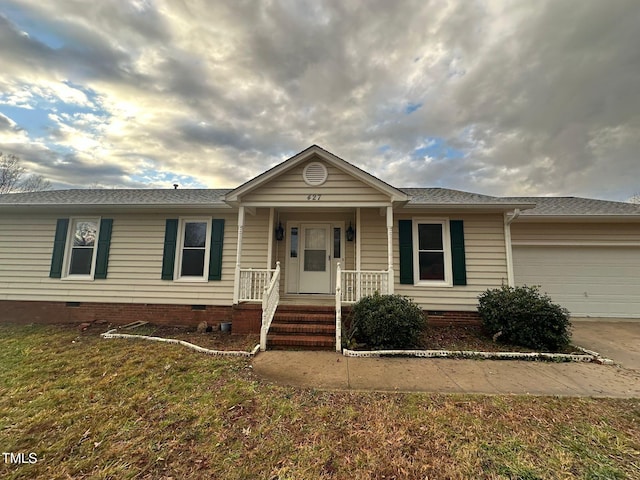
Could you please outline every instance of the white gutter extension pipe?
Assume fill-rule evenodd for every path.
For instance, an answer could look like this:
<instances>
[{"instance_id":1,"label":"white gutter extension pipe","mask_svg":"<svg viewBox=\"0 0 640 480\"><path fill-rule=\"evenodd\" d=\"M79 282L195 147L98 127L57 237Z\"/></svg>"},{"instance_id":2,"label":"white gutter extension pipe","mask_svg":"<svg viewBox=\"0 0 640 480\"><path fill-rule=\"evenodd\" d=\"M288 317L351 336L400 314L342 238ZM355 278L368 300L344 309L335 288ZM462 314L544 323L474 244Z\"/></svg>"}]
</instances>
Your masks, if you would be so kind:
<instances>
[{"instance_id":1,"label":"white gutter extension pipe","mask_svg":"<svg viewBox=\"0 0 640 480\"><path fill-rule=\"evenodd\" d=\"M511 215L505 213L504 220L504 231L506 255L507 271L507 284L511 287L515 286L513 264L512 246L511 235L510 227L511 223L519 217L521 212L520 209L516 208Z\"/></svg>"}]
</instances>

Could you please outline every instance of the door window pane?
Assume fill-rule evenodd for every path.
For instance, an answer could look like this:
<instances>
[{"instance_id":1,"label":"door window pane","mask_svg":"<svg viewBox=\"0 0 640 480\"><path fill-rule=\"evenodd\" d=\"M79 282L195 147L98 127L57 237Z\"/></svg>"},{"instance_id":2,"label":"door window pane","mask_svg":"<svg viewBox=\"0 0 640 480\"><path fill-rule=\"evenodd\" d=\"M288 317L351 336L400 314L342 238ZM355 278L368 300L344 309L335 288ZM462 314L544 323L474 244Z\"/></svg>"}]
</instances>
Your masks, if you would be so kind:
<instances>
[{"instance_id":1,"label":"door window pane","mask_svg":"<svg viewBox=\"0 0 640 480\"><path fill-rule=\"evenodd\" d=\"M326 250L305 250L304 261L304 271L311 272L322 272L326 271Z\"/></svg>"},{"instance_id":2,"label":"door window pane","mask_svg":"<svg viewBox=\"0 0 640 480\"><path fill-rule=\"evenodd\" d=\"M305 249L318 250L322 249L326 249L326 229L322 228L305 228Z\"/></svg>"},{"instance_id":3,"label":"door window pane","mask_svg":"<svg viewBox=\"0 0 640 480\"><path fill-rule=\"evenodd\" d=\"M340 259L341 257L341 229L339 228L334 228L334 249L333 258L336 259Z\"/></svg>"},{"instance_id":4,"label":"door window pane","mask_svg":"<svg viewBox=\"0 0 640 480\"><path fill-rule=\"evenodd\" d=\"M297 258L298 256L298 228L296 227L292 227L291 230L291 234L290 238L291 246L290 257L293 258Z\"/></svg>"}]
</instances>

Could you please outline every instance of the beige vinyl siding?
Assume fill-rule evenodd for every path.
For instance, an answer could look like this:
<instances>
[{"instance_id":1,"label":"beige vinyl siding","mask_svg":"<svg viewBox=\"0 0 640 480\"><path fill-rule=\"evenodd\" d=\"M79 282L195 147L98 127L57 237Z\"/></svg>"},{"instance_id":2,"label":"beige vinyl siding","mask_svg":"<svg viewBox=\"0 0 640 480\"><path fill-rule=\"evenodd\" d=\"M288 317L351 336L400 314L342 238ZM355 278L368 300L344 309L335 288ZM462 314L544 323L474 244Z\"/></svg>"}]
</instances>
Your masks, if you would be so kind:
<instances>
[{"instance_id":1,"label":"beige vinyl siding","mask_svg":"<svg viewBox=\"0 0 640 480\"><path fill-rule=\"evenodd\" d=\"M330 164L323 162L328 172L328 177L325 183L319 186L310 186L305 183L302 176L305 166L312 162L319 161L314 159L303 163L280 175L259 188L243 196L241 200L248 203L255 202L266 202L270 203L287 202L302 202L307 203L312 207L320 207L323 202L338 202L346 204L353 202L390 202L389 196L377 190ZM310 194L321 194L320 201L311 201L306 198Z\"/></svg>"},{"instance_id":2,"label":"beige vinyl siding","mask_svg":"<svg viewBox=\"0 0 640 480\"><path fill-rule=\"evenodd\" d=\"M412 214L400 213L394 217L394 259L395 293L413 298L425 310L448 310L471 311L477 310L477 296L488 288L495 288L507 282L507 271L503 216L499 214L479 214L453 215L417 212ZM405 285L399 284L399 252L398 219L412 219L413 218L447 218L451 220L463 220L464 226L467 286L432 287ZM384 226L384 217L381 221Z\"/></svg>"},{"instance_id":3,"label":"beige vinyl siding","mask_svg":"<svg viewBox=\"0 0 640 480\"><path fill-rule=\"evenodd\" d=\"M205 282L168 281L160 279L164 244L165 224L167 218L178 218L178 215L148 214L106 214L102 218L113 218L113 225L107 279L90 281L55 279L49 278L51 259L57 218L66 218L66 215L4 215L0 217L0 300L25 300L148 303L231 305L233 294L233 283L237 235L237 215L232 213L210 213L205 216L225 219L222 280Z\"/></svg>"},{"instance_id":4,"label":"beige vinyl siding","mask_svg":"<svg viewBox=\"0 0 640 480\"><path fill-rule=\"evenodd\" d=\"M269 230L269 208L257 208L254 216L245 211L245 223L243 233L241 268L258 268L265 269L268 256L268 235L272 234ZM235 265L235 255L232 261L232 265Z\"/></svg>"},{"instance_id":5,"label":"beige vinyl siding","mask_svg":"<svg viewBox=\"0 0 640 480\"><path fill-rule=\"evenodd\" d=\"M577 242L598 242L609 243L640 242L640 224L636 223L540 223L520 223L516 221L511 226L512 242L534 242L541 243L562 242L566 243Z\"/></svg>"},{"instance_id":6,"label":"beige vinyl siding","mask_svg":"<svg viewBox=\"0 0 640 480\"><path fill-rule=\"evenodd\" d=\"M361 252L361 270L388 270L388 253L387 240L386 217L386 208L384 217L380 215L380 209L376 208L362 208L360 215L360 231L355 233L360 236Z\"/></svg>"}]
</instances>

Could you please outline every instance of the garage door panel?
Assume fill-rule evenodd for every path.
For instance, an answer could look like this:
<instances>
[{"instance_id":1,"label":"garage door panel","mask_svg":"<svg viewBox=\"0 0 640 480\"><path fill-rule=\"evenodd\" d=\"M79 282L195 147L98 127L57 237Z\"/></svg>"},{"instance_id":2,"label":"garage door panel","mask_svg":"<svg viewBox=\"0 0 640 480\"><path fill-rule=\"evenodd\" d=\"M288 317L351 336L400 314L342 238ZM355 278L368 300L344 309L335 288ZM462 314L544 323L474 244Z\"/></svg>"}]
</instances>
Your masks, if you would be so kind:
<instances>
[{"instance_id":1,"label":"garage door panel","mask_svg":"<svg viewBox=\"0 0 640 480\"><path fill-rule=\"evenodd\" d=\"M542 290L548 293L554 301L569 309L573 315L640 318L640 248L636 247L513 246L513 250L515 282L519 285L540 285Z\"/></svg>"}]
</instances>

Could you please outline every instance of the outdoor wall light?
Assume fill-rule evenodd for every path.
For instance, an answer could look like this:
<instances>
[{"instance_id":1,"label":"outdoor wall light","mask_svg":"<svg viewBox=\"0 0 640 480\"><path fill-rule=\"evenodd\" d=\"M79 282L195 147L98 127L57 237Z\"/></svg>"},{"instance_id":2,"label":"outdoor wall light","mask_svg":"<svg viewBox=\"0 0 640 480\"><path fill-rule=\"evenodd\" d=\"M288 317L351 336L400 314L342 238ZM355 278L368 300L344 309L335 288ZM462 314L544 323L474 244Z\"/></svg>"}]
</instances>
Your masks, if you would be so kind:
<instances>
[{"instance_id":1,"label":"outdoor wall light","mask_svg":"<svg viewBox=\"0 0 640 480\"><path fill-rule=\"evenodd\" d=\"M355 231L352 226L351 221L346 231L346 240L350 242L354 240L355 236Z\"/></svg>"},{"instance_id":2,"label":"outdoor wall light","mask_svg":"<svg viewBox=\"0 0 640 480\"><path fill-rule=\"evenodd\" d=\"M280 221L278 225L278 226L275 230L275 236L277 241L282 241L284 238L284 229Z\"/></svg>"}]
</instances>

